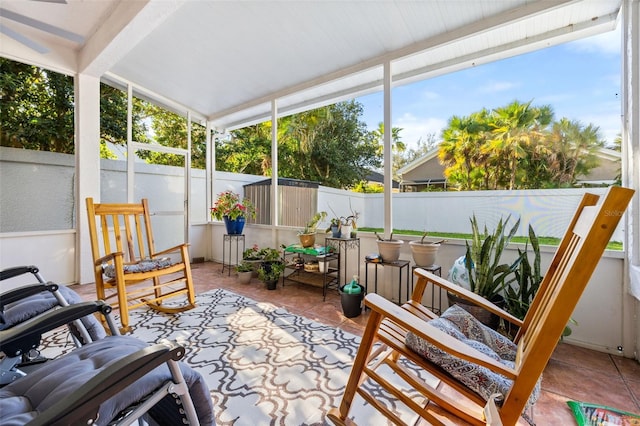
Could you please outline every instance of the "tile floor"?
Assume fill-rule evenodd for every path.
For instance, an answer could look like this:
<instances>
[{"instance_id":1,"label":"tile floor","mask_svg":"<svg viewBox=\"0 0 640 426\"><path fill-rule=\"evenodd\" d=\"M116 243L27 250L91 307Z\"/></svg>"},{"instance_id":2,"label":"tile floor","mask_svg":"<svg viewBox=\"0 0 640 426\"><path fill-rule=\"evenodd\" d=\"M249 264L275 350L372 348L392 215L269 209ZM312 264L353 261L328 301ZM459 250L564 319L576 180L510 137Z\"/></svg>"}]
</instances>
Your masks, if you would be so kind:
<instances>
[{"instance_id":1,"label":"tile floor","mask_svg":"<svg viewBox=\"0 0 640 426\"><path fill-rule=\"evenodd\" d=\"M534 418L537 425L570 425L576 423L565 401L572 400L602 404L635 413L640 413L640 362L561 343L556 350L544 372L542 386L542 395L535 407ZM192 271L197 293L217 288L223 288L251 298L255 300L267 302L280 306L294 313L334 327L338 327L361 336L367 318L366 314L350 319L343 316L339 296L335 290L329 290L325 303L322 299L322 289L306 285L289 283L283 288L280 284L276 290L266 290L264 284L255 278L248 284L238 284L233 271L229 276L226 269L222 274L220 264L211 262L192 264ZM95 298L95 291L92 285L74 286L87 299Z\"/></svg>"}]
</instances>

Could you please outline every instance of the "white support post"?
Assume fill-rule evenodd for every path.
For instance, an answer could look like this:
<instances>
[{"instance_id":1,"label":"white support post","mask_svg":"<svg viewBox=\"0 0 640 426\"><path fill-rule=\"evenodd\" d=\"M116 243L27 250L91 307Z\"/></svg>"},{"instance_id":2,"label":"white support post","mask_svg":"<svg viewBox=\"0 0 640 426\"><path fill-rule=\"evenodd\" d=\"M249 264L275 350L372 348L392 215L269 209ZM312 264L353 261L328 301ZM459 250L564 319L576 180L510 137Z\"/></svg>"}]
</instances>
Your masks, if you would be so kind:
<instances>
[{"instance_id":1,"label":"white support post","mask_svg":"<svg viewBox=\"0 0 640 426\"><path fill-rule=\"evenodd\" d=\"M135 173L135 152L133 144L133 86L129 83L127 86L127 203L134 203Z\"/></svg>"},{"instance_id":2,"label":"white support post","mask_svg":"<svg viewBox=\"0 0 640 426\"><path fill-rule=\"evenodd\" d=\"M392 87L391 64L388 60L384 65L384 133L383 150L384 172L384 234L389 237L393 231L392 204L393 179L392 172Z\"/></svg>"},{"instance_id":3,"label":"white support post","mask_svg":"<svg viewBox=\"0 0 640 426\"><path fill-rule=\"evenodd\" d=\"M278 180L278 135L277 137L278 129L277 123L278 111L277 100L273 99L271 104L272 114L271 121L272 119L272 174L271 197L271 216L272 242L274 246L277 246L277 235L276 228L279 224L279 209L280 211L278 200L279 195Z\"/></svg>"},{"instance_id":4,"label":"white support post","mask_svg":"<svg viewBox=\"0 0 640 426\"><path fill-rule=\"evenodd\" d=\"M640 0L625 0L622 5L622 93L622 185L636 190L626 214L625 223L625 244L626 256L624 276L625 297L622 302L623 316L623 336L622 348L624 356L640 359L640 323L637 319L640 315L640 116Z\"/></svg>"},{"instance_id":5,"label":"white support post","mask_svg":"<svg viewBox=\"0 0 640 426\"><path fill-rule=\"evenodd\" d=\"M85 203L86 197L91 197L99 202L100 196L100 79L84 74L76 74L74 81L75 109L75 168L76 232L75 281L81 284L94 282L95 278L92 269L93 260L88 232L88 221Z\"/></svg>"}]
</instances>

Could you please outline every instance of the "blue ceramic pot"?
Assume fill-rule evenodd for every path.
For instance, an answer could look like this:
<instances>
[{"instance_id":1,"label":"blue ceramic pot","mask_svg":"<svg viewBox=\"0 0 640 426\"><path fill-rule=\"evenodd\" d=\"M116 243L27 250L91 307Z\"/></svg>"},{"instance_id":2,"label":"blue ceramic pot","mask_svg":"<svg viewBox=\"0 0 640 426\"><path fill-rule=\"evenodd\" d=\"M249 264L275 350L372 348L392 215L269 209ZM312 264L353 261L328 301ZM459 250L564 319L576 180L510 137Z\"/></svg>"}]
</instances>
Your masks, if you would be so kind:
<instances>
[{"instance_id":1,"label":"blue ceramic pot","mask_svg":"<svg viewBox=\"0 0 640 426\"><path fill-rule=\"evenodd\" d=\"M230 219L227 215L223 217L227 232L227 234L232 235L241 235L246 221L245 217L239 217L234 220Z\"/></svg>"}]
</instances>

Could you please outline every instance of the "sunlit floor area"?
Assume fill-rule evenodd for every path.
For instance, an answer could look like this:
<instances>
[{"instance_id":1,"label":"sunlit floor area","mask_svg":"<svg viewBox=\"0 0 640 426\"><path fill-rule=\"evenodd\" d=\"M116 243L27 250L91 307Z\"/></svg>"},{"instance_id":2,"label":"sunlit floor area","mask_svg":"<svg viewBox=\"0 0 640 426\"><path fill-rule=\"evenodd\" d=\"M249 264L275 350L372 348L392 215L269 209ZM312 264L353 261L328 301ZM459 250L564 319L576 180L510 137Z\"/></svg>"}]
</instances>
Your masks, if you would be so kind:
<instances>
[{"instance_id":1,"label":"sunlit floor area","mask_svg":"<svg viewBox=\"0 0 640 426\"><path fill-rule=\"evenodd\" d=\"M570 425L576 423L566 402L570 400L607 405L617 409L640 414L640 365L637 361L590 350L560 342L543 375L541 398L534 408L533 419L537 425ZM248 284L239 283L233 271L222 271L222 264L206 262L191 265L197 294L217 288L228 290L260 302L266 302L286 309L291 312L330 326L337 327L357 335L361 335L367 320L366 312L355 318L347 318L343 316L339 293L330 289L323 303L322 288L288 282L283 288L281 281L276 290L267 290L262 282L255 278ZM95 288L91 285L72 287L87 299L95 298Z\"/></svg>"}]
</instances>

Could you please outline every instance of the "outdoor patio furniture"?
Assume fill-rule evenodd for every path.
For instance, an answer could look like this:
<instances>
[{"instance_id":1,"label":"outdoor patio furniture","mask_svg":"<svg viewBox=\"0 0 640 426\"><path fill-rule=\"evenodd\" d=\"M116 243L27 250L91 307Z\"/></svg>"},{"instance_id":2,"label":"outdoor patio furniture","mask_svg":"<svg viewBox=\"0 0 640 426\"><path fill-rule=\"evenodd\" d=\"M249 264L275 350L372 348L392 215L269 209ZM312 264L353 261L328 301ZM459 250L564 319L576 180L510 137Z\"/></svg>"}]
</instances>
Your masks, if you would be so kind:
<instances>
[{"instance_id":1,"label":"outdoor patio furniture","mask_svg":"<svg viewBox=\"0 0 640 426\"><path fill-rule=\"evenodd\" d=\"M111 305L120 310L121 332L130 332L129 310L146 305L164 313L178 313L195 307L195 295L192 278L187 244L183 244L159 251L155 249L148 203L145 198L138 204L105 203L101 204L94 203L92 198L87 198L86 202L89 224L97 296L99 300L118 299ZM185 303L169 307L161 304L167 300L186 295ZM106 293L113 288L114 292Z\"/></svg>"},{"instance_id":2,"label":"outdoor patio furniture","mask_svg":"<svg viewBox=\"0 0 640 426\"><path fill-rule=\"evenodd\" d=\"M189 424L210 425L214 423L213 408L209 392L201 374L180 361L186 350L172 342L150 345L134 337L117 335L117 327L108 315L113 309L103 301L77 303L50 311L37 318L10 329L0 331L1 348L10 352L25 340L39 340L42 333L87 315L101 313L111 328L112 335L85 345L40 366L26 376L15 380L0 390L0 411L3 425L24 425L93 424L97 425L130 424L142 416L152 424L164 425Z\"/></svg>"},{"instance_id":3,"label":"outdoor patio furniture","mask_svg":"<svg viewBox=\"0 0 640 426\"><path fill-rule=\"evenodd\" d=\"M328 416L336 425L351 424L348 416L356 393L396 424L404 424L388 408L380 404L367 388L373 380L428 422L438 424L444 419L455 422L461 420L475 425L494 424L515 425L527 406L534 402L539 379L565 328L575 307L633 194L634 190L611 186L598 205L599 196L586 193L562 240L525 318L521 321L479 296L422 269L415 270L418 280L411 299L400 307L375 294L367 295L365 302L371 312L340 406L331 410ZM512 342L476 322L455 305L439 317L421 304L424 292L428 284L436 285L487 309L520 328ZM388 366L419 392L422 398L413 399L393 387L392 381L379 370L379 366ZM403 365L406 360L419 365L438 379L438 385L431 386Z\"/></svg>"},{"instance_id":4,"label":"outdoor patio furniture","mask_svg":"<svg viewBox=\"0 0 640 426\"><path fill-rule=\"evenodd\" d=\"M6 268L0 271L0 282L27 274L32 274L38 283L27 285L23 285L0 294L0 330L8 330L42 314L56 308L82 302L82 298L75 292L67 287L50 282L46 282L40 273L38 267L31 265ZM3 352L0 361L0 386L5 385L27 374L23 367L36 363L44 362L47 358L41 357L39 349L39 339L31 341L25 340L11 352ZM77 347L105 337L106 333L99 321L92 315L87 315L68 324L71 335Z\"/></svg>"}]
</instances>

